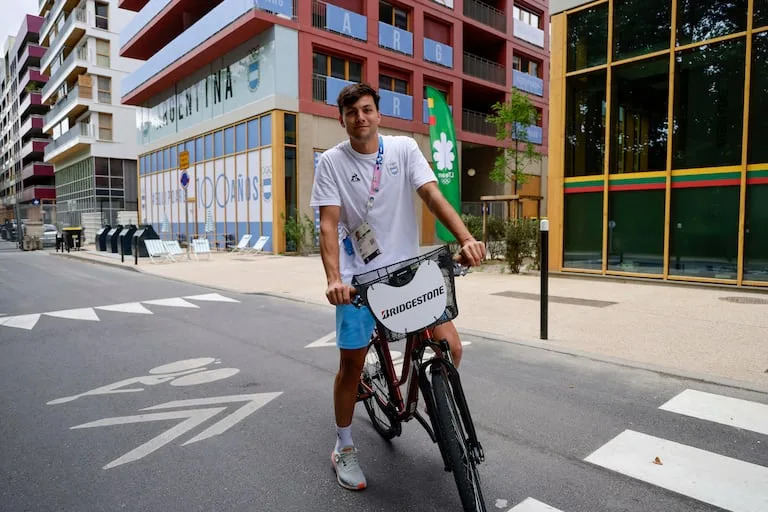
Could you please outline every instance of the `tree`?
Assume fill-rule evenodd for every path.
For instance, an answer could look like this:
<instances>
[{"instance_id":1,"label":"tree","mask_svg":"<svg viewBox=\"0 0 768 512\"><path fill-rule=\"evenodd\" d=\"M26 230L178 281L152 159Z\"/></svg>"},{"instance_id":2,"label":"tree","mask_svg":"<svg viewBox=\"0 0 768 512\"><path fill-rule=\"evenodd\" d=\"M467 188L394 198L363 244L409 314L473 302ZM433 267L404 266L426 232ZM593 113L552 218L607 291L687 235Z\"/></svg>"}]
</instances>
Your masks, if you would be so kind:
<instances>
[{"instance_id":1,"label":"tree","mask_svg":"<svg viewBox=\"0 0 768 512\"><path fill-rule=\"evenodd\" d=\"M497 141L511 141L510 145L499 149L499 154L496 159L494 167L489 176L492 180L501 183L512 182L514 186L514 194L518 193L518 185L526 184L527 176L523 171L528 164L539 162L541 157L530 140L528 132L528 127L535 124L539 113L527 95L513 88L509 100L504 103L497 102L492 106L493 114L488 117L488 121L497 127Z\"/></svg>"}]
</instances>

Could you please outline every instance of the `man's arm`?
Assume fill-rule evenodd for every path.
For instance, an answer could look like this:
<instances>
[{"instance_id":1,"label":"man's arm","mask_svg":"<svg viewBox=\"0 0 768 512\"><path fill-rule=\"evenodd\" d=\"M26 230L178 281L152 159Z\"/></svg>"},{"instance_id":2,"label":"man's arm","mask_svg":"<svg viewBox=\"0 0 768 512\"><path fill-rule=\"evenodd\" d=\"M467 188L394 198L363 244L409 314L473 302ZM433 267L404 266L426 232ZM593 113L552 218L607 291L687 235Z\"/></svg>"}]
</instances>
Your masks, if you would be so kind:
<instances>
[{"instance_id":1,"label":"man's arm","mask_svg":"<svg viewBox=\"0 0 768 512\"><path fill-rule=\"evenodd\" d=\"M331 305L350 304L350 286L343 284L340 272L338 234L338 226L341 210L340 206L320 206L320 250L328 285L326 292L326 296Z\"/></svg>"},{"instance_id":2,"label":"man's arm","mask_svg":"<svg viewBox=\"0 0 768 512\"><path fill-rule=\"evenodd\" d=\"M454 236L459 243L461 247L460 255L463 261L462 262L471 266L479 265L485 259L485 248L483 243L475 240L457 213L444 197L440 191L436 182L431 181L418 188L417 192L430 210Z\"/></svg>"}]
</instances>

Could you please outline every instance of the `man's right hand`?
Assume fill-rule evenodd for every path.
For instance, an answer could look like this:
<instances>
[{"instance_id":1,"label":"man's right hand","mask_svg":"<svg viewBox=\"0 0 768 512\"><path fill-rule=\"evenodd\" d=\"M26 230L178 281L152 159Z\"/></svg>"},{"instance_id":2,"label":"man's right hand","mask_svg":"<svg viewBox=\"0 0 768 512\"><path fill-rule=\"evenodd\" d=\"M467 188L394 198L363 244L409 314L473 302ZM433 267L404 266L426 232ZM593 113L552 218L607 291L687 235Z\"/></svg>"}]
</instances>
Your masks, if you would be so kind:
<instances>
[{"instance_id":1,"label":"man's right hand","mask_svg":"<svg viewBox=\"0 0 768 512\"><path fill-rule=\"evenodd\" d=\"M329 284L326 292L326 296L329 302L333 305L337 305L350 304L351 300L354 295L354 288L340 281L334 281Z\"/></svg>"}]
</instances>

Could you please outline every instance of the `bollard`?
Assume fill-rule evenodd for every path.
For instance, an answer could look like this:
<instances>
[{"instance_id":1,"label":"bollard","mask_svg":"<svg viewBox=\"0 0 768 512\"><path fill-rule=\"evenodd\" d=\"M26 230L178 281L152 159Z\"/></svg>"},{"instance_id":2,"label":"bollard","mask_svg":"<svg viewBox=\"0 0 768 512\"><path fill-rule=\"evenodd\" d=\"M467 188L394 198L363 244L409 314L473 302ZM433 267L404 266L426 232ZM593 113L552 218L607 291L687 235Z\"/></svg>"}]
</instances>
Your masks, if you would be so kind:
<instances>
[{"instance_id":1,"label":"bollard","mask_svg":"<svg viewBox=\"0 0 768 512\"><path fill-rule=\"evenodd\" d=\"M548 340L548 240L549 224L548 220L544 219L540 221L540 289L540 339L544 340Z\"/></svg>"}]
</instances>

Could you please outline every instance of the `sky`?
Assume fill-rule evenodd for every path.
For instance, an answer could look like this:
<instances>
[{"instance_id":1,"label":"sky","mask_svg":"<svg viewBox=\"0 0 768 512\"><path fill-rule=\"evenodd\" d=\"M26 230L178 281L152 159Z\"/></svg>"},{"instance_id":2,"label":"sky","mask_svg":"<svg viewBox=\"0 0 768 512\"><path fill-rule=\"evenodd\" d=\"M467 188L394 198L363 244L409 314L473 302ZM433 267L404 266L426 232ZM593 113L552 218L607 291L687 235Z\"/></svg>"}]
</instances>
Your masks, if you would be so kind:
<instances>
[{"instance_id":1,"label":"sky","mask_svg":"<svg viewBox=\"0 0 768 512\"><path fill-rule=\"evenodd\" d=\"M4 46L8 36L15 36L18 32L25 14L38 14L38 0L0 0L0 12L3 12L0 16L0 48L4 48Z\"/></svg>"}]
</instances>

